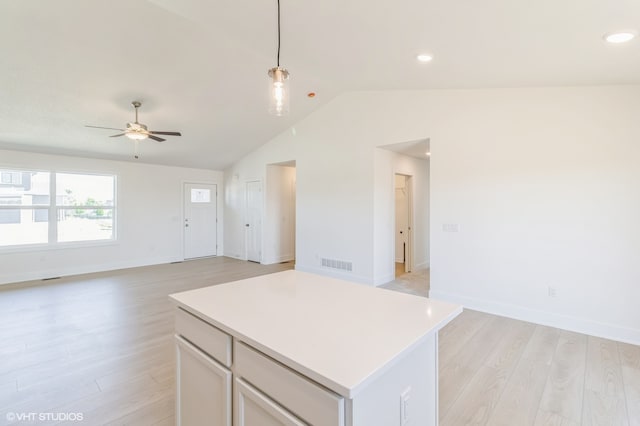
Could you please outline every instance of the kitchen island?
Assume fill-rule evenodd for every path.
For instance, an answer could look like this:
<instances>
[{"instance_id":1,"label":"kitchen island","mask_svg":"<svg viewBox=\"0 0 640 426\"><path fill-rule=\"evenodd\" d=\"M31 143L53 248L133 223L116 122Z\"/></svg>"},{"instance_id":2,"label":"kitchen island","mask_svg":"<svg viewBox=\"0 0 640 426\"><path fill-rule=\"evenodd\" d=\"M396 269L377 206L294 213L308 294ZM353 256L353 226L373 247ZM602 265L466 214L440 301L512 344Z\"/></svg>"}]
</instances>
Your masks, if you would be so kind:
<instances>
[{"instance_id":1,"label":"kitchen island","mask_svg":"<svg viewBox=\"0 0 640 426\"><path fill-rule=\"evenodd\" d=\"M330 426L424 426L437 424L438 348L437 341L438 331L462 311L461 306L298 271L287 271L170 295L176 307L177 383L177 423L186 426L201 424L233 426L305 425Z\"/></svg>"}]
</instances>

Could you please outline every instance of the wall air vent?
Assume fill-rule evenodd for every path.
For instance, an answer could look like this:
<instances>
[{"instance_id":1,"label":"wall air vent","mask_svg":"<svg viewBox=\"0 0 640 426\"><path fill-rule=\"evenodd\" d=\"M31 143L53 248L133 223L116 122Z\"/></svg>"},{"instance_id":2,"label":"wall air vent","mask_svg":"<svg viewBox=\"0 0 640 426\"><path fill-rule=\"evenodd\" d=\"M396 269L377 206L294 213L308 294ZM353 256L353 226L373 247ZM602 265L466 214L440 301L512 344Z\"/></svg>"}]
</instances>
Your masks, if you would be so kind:
<instances>
[{"instance_id":1,"label":"wall air vent","mask_svg":"<svg viewBox=\"0 0 640 426\"><path fill-rule=\"evenodd\" d=\"M340 270L343 271L352 272L352 262L330 259L322 258L321 261L322 267Z\"/></svg>"}]
</instances>

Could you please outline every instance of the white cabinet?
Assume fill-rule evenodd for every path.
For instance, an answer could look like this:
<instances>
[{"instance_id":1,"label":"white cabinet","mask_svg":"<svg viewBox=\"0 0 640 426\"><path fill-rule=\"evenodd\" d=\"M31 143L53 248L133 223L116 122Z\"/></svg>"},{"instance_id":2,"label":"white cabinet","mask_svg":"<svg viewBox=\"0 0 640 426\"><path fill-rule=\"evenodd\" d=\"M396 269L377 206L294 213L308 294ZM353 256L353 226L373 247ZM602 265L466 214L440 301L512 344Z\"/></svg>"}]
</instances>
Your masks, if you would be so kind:
<instances>
[{"instance_id":1,"label":"white cabinet","mask_svg":"<svg viewBox=\"0 0 640 426\"><path fill-rule=\"evenodd\" d=\"M438 426L438 331L463 310L460 306L295 271L286 271L221 285L194 290L170 296L176 303L176 332L178 336L178 416L180 425L187 426L203 424L245 426Z\"/></svg>"},{"instance_id":2,"label":"white cabinet","mask_svg":"<svg viewBox=\"0 0 640 426\"><path fill-rule=\"evenodd\" d=\"M178 425L183 426L231 426L232 380L232 372L212 359L206 354L180 336L176 336L177 354L177 410L176 417Z\"/></svg>"},{"instance_id":3,"label":"white cabinet","mask_svg":"<svg viewBox=\"0 0 640 426\"><path fill-rule=\"evenodd\" d=\"M235 406L234 421L234 426L306 426L306 424L258 390L241 379L236 378L234 387L235 391L234 408Z\"/></svg>"}]
</instances>

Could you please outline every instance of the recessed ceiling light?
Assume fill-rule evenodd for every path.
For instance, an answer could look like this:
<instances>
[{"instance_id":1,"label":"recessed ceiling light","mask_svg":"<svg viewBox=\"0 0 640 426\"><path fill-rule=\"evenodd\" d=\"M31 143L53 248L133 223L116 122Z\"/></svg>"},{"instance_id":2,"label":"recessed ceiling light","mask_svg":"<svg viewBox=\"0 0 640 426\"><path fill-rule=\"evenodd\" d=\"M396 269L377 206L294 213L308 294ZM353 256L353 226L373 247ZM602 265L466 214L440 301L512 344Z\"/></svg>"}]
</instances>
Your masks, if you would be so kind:
<instances>
[{"instance_id":1,"label":"recessed ceiling light","mask_svg":"<svg viewBox=\"0 0 640 426\"><path fill-rule=\"evenodd\" d=\"M416 59L420 62L422 63L426 63L432 61L433 57L431 55L427 54L419 54Z\"/></svg>"},{"instance_id":2,"label":"recessed ceiling light","mask_svg":"<svg viewBox=\"0 0 640 426\"><path fill-rule=\"evenodd\" d=\"M430 156L430 152L426 152L425 154L426 156Z\"/></svg>"},{"instance_id":3,"label":"recessed ceiling light","mask_svg":"<svg viewBox=\"0 0 640 426\"><path fill-rule=\"evenodd\" d=\"M637 36L637 32L634 30L623 30L625 31L620 31L607 33L603 36L604 40L610 43L624 43L632 40Z\"/></svg>"}]
</instances>

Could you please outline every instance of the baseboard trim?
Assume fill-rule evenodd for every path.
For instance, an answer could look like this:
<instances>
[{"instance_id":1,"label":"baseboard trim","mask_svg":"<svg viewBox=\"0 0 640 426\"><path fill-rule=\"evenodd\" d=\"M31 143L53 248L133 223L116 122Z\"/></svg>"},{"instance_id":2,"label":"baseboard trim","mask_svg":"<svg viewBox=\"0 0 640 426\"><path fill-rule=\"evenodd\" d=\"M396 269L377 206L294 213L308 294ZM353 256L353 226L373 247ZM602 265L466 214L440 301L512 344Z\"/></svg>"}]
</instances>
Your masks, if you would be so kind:
<instances>
[{"instance_id":1,"label":"baseboard trim","mask_svg":"<svg viewBox=\"0 0 640 426\"><path fill-rule=\"evenodd\" d=\"M94 265L87 265L52 269L37 271L32 271L16 274L0 276L0 285L18 284L30 281L39 280L55 277L63 277L91 273L104 272L122 269L163 264L184 260L181 258L159 258L157 259L148 259L140 261L114 262L114 263Z\"/></svg>"},{"instance_id":2,"label":"baseboard trim","mask_svg":"<svg viewBox=\"0 0 640 426\"><path fill-rule=\"evenodd\" d=\"M636 345L640 345L640 329L633 329L577 317L532 309L520 306L501 303L481 299L471 298L431 289L428 297L462 305L467 308L496 315L566 330Z\"/></svg>"},{"instance_id":3,"label":"baseboard trim","mask_svg":"<svg viewBox=\"0 0 640 426\"><path fill-rule=\"evenodd\" d=\"M287 254L289 255L284 255L268 259L262 262L260 262L264 265L276 264L281 263L287 262L295 260L295 256L292 254Z\"/></svg>"},{"instance_id":4,"label":"baseboard trim","mask_svg":"<svg viewBox=\"0 0 640 426\"><path fill-rule=\"evenodd\" d=\"M396 278L394 274L390 274L382 277L378 277L374 278L374 284L375 286L379 286L388 283Z\"/></svg>"},{"instance_id":5,"label":"baseboard trim","mask_svg":"<svg viewBox=\"0 0 640 426\"><path fill-rule=\"evenodd\" d=\"M414 270L417 271L421 270L428 269L430 268L430 264L427 260L426 262L424 262L414 265Z\"/></svg>"},{"instance_id":6,"label":"baseboard trim","mask_svg":"<svg viewBox=\"0 0 640 426\"><path fill-rule=\"evenodd\" d=\"M130 262L118 262L96 265L86 265L62 268L54 268L45 270L25 272L19 274L5 275L0 277L0 286L14 284L18 284L30 281L41 280L53 277L68 277L73 275L90 274L97 272L103 272L114 271L120 269L135 268L143 266L159 265L183 260L176 258L161 258L157 259L149 259L144 261Z\"/></svg>"}]
</instances>

